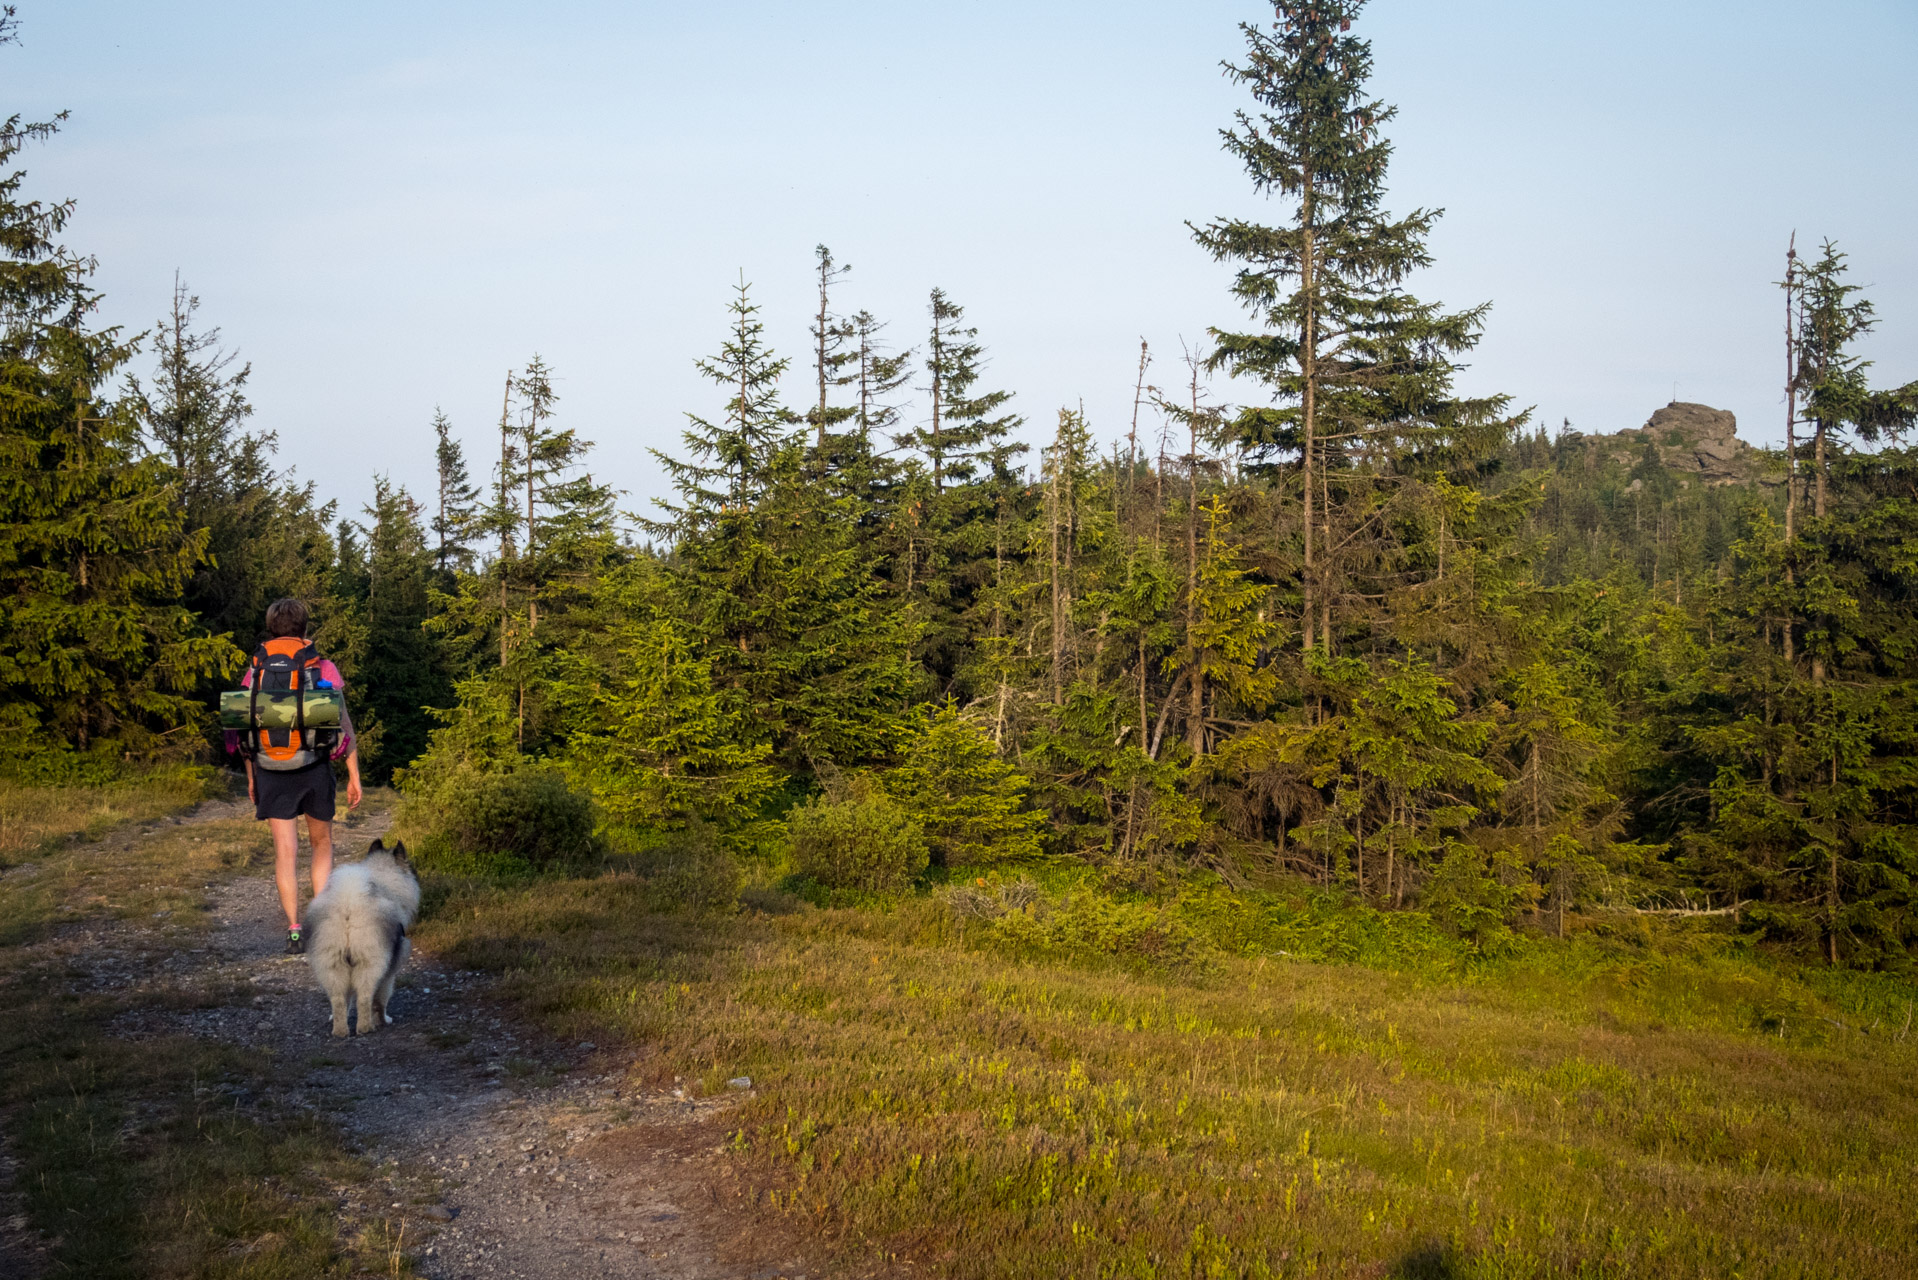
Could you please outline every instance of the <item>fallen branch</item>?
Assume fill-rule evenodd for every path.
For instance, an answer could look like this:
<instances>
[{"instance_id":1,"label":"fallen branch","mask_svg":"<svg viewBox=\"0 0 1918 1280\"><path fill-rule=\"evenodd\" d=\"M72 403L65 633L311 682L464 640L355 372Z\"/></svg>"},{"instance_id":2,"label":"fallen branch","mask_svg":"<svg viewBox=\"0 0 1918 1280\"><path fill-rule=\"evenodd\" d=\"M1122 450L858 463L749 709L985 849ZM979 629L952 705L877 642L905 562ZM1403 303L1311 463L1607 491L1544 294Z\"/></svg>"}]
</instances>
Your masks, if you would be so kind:
<instances>
[{"instance_id":1,"label":"fallen branch","mask_svg":"<svg viewBox=\"0 0 1918 1280\"><path fill-rule=\"evenodd\" d=\"M1666 915L1679 917L1735 916L1753 900L1741 900L1728 907L1712 908L1670 907L1653 908L1606 906L1598 908L1600 910L1643 915Z\"/></svg>"}]
</instances>

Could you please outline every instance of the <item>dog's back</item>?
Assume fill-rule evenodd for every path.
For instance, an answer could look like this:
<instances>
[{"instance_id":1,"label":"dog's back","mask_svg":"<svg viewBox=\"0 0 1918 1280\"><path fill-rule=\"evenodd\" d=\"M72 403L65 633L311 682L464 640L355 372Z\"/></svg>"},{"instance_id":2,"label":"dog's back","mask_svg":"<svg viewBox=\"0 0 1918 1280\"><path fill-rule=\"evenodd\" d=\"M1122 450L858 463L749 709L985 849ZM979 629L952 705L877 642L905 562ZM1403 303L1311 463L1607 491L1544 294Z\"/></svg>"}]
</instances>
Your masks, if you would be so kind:
<instances>
[{"instance_id":1,"label":"dog's back","mask_svg":"<svg viewBox=\"0 0 1918 1280\"><path fill-rule=\"evenodd\" d=\"M324 890L307 909L308 963L333 1006L333 1035L347 1035L347 994L355 995L358 1034L370 1034L387 1020L385 1009L398 973L411 950L406 934L417 915L419 888L401 844L389 851L376 839L363 861L336 868Z\"/></svg>"}]
</instances>

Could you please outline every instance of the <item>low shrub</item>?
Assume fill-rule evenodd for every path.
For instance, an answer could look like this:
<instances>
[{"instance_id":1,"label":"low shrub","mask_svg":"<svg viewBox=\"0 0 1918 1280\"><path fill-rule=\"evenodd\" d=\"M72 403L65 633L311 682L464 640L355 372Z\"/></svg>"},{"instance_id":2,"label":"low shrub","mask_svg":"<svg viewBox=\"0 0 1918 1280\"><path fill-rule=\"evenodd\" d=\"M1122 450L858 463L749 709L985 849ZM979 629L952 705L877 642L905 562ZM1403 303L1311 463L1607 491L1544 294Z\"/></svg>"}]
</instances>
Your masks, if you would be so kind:
<instances>
[{"instance_id":1,"label":"low shrub","mask_svg":"<svg viewBox=\"0 0 1918 1280\"><path fill-rule=\"evenodd\" d=\"M737 906L743 881L742 869L737 859L723 844L710 826L696 825L674 832L654 833L640 842L630 861L631 869L646 880L649 905L659 911L729 912Z\"/></svg>"},{"instance_id":2,"label":"low shrub","mask_svg":"<svg viewBox=\"0 0 1918 1280\"><path fill-rule=\"evenodd\" d=\"M788 814L789 854L794 872L830 889L877 894L897 893L928 866L929 851L922 827L903 807L879 790L862 782L851 785L841 799L822 797L796 807Z\"/></svg>"},{"instance_id":3,"label":"low shrub","mask_svg":"<svg viewBox=\"0 0 1918 1280\"><path fill-rule=\"evenodd\" d=\"M410 848L411 860L421 869L443 876L497 881L523 879L533 876L534 869L526 859L513 854L501 852L471 852L454 849L443 837L428 837L419 843L417 850Z\"/></svg>"},{"instance_id":4,"label":"low shrub","mask_svg":"<svg viewBox=\"0 0 1918 1280\"><path fill-rule=\"evenodd\" d=\"M1513 859L1503 852L1486 852L1453 840L1443 861L1426 882L1420 894L1420 906L1443 927L1467 943L1477 953L1491 955L1509 950L1514 939L1510 927L1519 912L1536 903L1539 891Z\"/></svg>"},{"instance_id":5,"label":"low shrub","mask_svg":"<svg viewBox=\"0 0 1918 1280\"><path fill-rule=\"evenodd\" d=\"M410 792L401 816L401 829L416 842L423 867L453 874L492 874L524 867L534 872L555 869L578 870L597 864L605 854L604 842L597 833L597 813L590 798L574 790L558 770L531 764L502 774L462 769L436 780L434 787Z\"/></svg>"},{"instance_id":6,"label":"low shrub","mask_svg":"<svg viewBox=\"0 0 1918 1280\"><path fill-rule=\"evenodd\" d=\"M1184 968L1203 961L1211 949L1167 907L1157 904L1119 901L1092 890L1079 889L1053 899L1022 891L1017 896L1028 899L1020 907L1006 909L989 919L988 936L992 942L1016 951L1034 955L1058 955L1078 959L1112 958L1148 967ZM952 907L963 914L977 902L963 903L956 893L948 896ZM1023 891L1021 881L1007 888Z\"/></svg>"}]
</instances>

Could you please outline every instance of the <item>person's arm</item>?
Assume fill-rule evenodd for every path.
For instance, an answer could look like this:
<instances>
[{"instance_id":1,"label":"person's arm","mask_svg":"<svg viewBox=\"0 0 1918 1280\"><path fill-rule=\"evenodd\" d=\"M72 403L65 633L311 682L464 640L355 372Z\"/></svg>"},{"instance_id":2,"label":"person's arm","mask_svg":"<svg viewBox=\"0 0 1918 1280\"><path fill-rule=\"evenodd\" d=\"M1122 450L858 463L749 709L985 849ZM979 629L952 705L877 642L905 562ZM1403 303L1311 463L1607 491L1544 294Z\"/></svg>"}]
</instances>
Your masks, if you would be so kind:
<instances>
[{"instance_id":1,"label":"person's arm","mask_svg":"<svg viewBox=\"0 0 1918 1280\"><path fill-rule=\"evenodd\" d=\"M247 777L249 802L257 804L253 760L250 756L245 758Z\"/></svg>"},{"instance_id":2,"label":"person's arm","mask_svg":"<svg viewBox=\"0 0 1918 1280\"><path fill-rule=\"evenodd\" d=\"M363 796L356 736L348 707L343 702L342 707L339 739L331 758L336 761L344 759L348 773L347 795L349 808L355 808L361 803ZM344 678L333 661L322 659L320 666L321 676L344 695L346 685Z\"/></svg>"}]
</instances>

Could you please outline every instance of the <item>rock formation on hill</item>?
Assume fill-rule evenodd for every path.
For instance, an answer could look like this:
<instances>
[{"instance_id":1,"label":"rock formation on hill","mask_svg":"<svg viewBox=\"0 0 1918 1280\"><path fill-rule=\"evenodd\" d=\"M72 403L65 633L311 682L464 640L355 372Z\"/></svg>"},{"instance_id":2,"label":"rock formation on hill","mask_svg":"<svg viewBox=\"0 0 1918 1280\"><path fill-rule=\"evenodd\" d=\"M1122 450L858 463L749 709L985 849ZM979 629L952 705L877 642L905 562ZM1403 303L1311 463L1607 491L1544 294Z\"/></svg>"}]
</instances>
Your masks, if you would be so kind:
<instances>
[{"instance_id":1,"label":"rock formation on hill","mask_svg":"<svg viewBox=\"0 0 1918 1280\"><path fill-rule=\"evenodd\" d=\"M1707 487L1745 483L1764 479L1764 454L1737 438L1734 414L1700 404L1675 401L1655 411L1644 426L1607 435L1586 436L1573 430L1560 437L1563 445L1583 443L1595 458L1604 458L1629 468L1642 458L1646 441L1656 444L1660 463L1681 480L1695 479Z\"/></svg>"}]
</instances>

